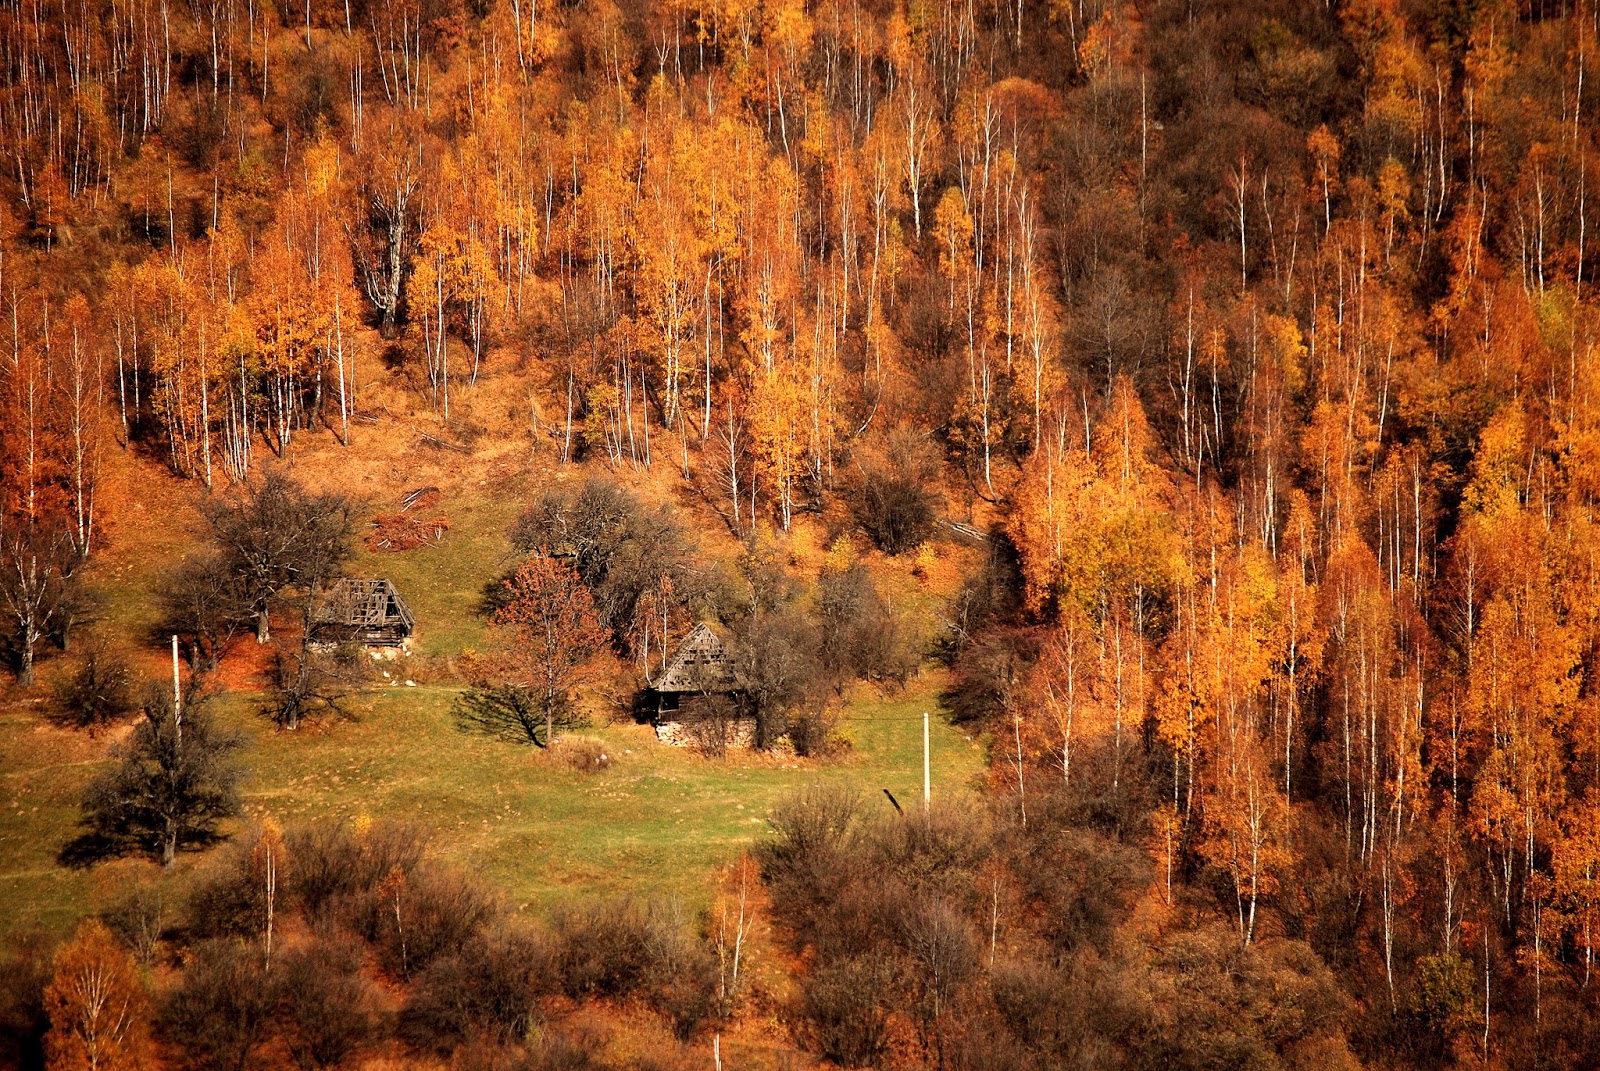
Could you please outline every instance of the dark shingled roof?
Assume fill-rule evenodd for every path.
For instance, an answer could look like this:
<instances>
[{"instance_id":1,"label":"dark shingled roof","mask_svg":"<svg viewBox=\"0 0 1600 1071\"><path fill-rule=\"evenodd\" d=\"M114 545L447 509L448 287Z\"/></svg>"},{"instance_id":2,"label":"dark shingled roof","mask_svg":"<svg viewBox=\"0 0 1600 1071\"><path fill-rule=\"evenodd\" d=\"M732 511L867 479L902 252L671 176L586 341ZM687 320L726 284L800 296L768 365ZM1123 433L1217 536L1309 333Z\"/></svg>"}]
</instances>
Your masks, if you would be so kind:
<instances>
[{"instance_id":1,"label":"dark shingled roof","mask_svg":"<svg viewBox=\"0 0 1600 1071\"><path fill-rule=\"evenodd\" d=\"M658 693L726 693L736 688L730 659L723 641L707 624L700 623L684 637L667 666L651 685Z\"/></svg>"}]
</instances>

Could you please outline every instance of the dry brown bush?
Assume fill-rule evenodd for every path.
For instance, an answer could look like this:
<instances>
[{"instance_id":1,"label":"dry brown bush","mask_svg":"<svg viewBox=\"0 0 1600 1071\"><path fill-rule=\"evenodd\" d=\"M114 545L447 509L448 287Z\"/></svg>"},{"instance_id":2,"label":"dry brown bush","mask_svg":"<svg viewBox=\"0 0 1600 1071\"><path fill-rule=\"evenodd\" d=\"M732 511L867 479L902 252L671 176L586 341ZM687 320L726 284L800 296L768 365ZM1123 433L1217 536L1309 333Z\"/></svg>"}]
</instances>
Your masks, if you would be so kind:
<instances>
[{"instance_id":1,"label":"dry brown bush","mask_svg":"<svg viewBox=\"0 0 1600 1071\"><path fill-rule=\"evenodd\" d=\"M611 757L603 742L590 737L568 737L557 740L551 747L552 754L561 762L580 773L592 774L608 768L611 764Z\"/></svg>"}]
</instances>

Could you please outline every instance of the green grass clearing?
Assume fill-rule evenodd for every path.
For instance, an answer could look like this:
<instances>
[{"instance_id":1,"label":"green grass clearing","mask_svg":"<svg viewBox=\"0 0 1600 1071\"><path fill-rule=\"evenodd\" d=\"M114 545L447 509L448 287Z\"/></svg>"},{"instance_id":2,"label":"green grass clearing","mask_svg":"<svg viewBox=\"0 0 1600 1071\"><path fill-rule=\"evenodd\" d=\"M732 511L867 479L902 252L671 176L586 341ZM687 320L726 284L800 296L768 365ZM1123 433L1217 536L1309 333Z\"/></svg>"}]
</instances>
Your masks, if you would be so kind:
<instances>
[{"instance_id":1,"label":"green grass clearing","mask_svg":"<svg viewBox=\"0 0 1600 1071\"><path fill-rule=\"evenodd\" d=\"M597 773L580 773L536 749L460 732L450 716L455 687L426 686L379 689L364 698L362 720L280 733L255 713L260 699L243 693L223 697L218 713L248 735L246 806L252 819L269 815L284 824L320 818L392 817L412 819L433 830L435 850L447 860L481 874L513 904L538 911L564 898L630 892L678 896L694 907L707 900L712 871L762 835L768 810L779 796L816 779L843 779L861 787L868 808L889 807L879 791L886 786L908 806L921 798L921 711L934 708L940 675L929 674L888 699L861 690L848 705L844 727L855 749L837 762L818 763L737 752L719 761L655 742L653 730L637 725L599 726L581 733L603 741L613 765ZM78 792L95 770L102 745L39 724L37 714L13 708L0 715L0 763L7 795L0 821L0 932L39 926L57 932L124 893L133 881L156 877L159 867L130 859L72 872L55 865L54 853L73 833ZM935 717L933 732L933 782L936 795L967 792L981 774L984 747Z\"/></svg>"},{"instance_id":2,"label":"green grass clearing","mask_svg":"<svg viewBox=\"0 0 1600 1071\"><path fill-rule=\"evenodd\" d=\"M387 668L416 676L420 686L376 689L359 698L360 721L280 733L258 715L260 695L238 690L219 700L219 714L249 737L247 815L286 823L329 817L409 818L434 831L436 852L481 874L513 904L538 911L565 897L630 892L675 894L692 905L706 901L713 870L763 834L767 812L777 797L815 779L841 779L860 786L868 808L889 808L880 791L887 786L909 808L921 798L921 711L936 710L942 674L929 674L887 699L859 687L846 703L844 728L855 749L837 761L821 763L737 753L718 761L657 743L647 726L605 724L583 732L601 741L614 763L601 773L583 774L535 749L462 733L452 723L454 656L484 645L486 622L476 612L483 584L504 572L511 558L506 529L541 487L586 477L585 471L535 472L508 458L455 472L430 455L409 455L391 443L393 458L327 452L300 458L301 476L360 493L375 513L390 510L402 489L436 483L444 493L437 510L453 524L440 546L395 554L357 548L350 573L392 578L420 621L413 660ZM47 686L30 700L0 706L0 937L36 926L62 934L83 914L117 901L134 883L162 878L160 868L142 860L119 860L77 872L56 865L56 853L76 832L79 797L118 733L97 739L55 728L42 719ZM141 676L163 678L165 646L158 642L156 589L165 570L197 548L205 524L192 504L200 490L119 454L113 473L128 499L88 575L105 611L99 630L133 651ZM938 795L966 791L982 774L984 749L935 717L934 782ZM876 563L886 593L910 628L926 628L949 585L924 585L901 560ZM246 638L223 672L237 688L264 685L262 653ZM701 516L699 554L725 565L739 549ZM821 536L809 529L791 538L799 569L814 568ZM204 857L189 855L164 879L177 881ZM65 659L47 664L47 675L71 664Z\"/></svg>"},{"instance_id":3,"label":"green grass clearing","mask_svg":"<svg viewBox=\"0 0 1600 1071\"><path fill-rule=\"evenodd\" d=\"M512 547L505 533L527 503L523 496L458 492L444 504L452 526L438 546L397 553L369 551L358 539L356 552L346 571L351 575L387 577L393 581L420 623L414 646L415 653L430 658L450 657L472 649L483 650L487 621L477 612L485 584L505 573L512 561Z\"/></svg>"}]
</instances>

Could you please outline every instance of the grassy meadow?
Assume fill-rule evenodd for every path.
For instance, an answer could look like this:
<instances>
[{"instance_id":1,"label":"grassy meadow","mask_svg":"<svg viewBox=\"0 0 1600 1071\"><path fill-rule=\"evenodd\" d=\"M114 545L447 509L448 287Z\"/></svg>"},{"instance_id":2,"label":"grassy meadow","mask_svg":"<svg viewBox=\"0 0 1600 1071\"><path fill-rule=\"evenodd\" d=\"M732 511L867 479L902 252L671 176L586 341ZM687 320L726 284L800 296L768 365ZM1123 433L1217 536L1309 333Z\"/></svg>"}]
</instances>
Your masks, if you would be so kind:
<instances>
[{"instance_id":1,"label":"grassy meadow","mask_svg":"<svg viewBox=\"0 0 1600 1071\"><path fill-rule=\"evenodd\" d=\"M579 732L604 744L610 765L583 773L553 753L461 732L450 713L457 688L425 685L378 688L359 701L360 721L310 724L293 733L278 731L257 714L258 698L233 692L218 703L219 715L247 735L245 799L248 816L288 823L321 818L393 817L413 820L433 830L436 852L480 874L517 906L537 910L566 897L632 892L674 894L694 906L708 895L712 872L763 833L768 807L782 794L816 779L841 779L861 788L867 807L889 807L879 789L888 787L904 805L917 800L921 787L921 712L934 702L939 676L932 673L887 699L862 691L848 704L843 728L854 744L847 757L826 763L741 752L718 760L657 743L646 726L607 724ZM16 706L0 714L0 755L6 798L0 821L0 930L15 932L37 925L55 933L125 892L131 882L159 877L156 865L127 859L76 872L55 865L55 852L73 835L78 793L103 760L104 744L42 724L35 710ZM935 719L933 781L936 795L967 791L983 765L981 745ZM188 855L178 869L194 866L199 857Z\"/></svg>"},{"instance_id":2,"label":"grassy meadow","mask_svg":"<svg viewBox=\"0 0 1600 1071\"><path fill-rule=\"evenodd\" d=\"M892 695L859 686L843 702L842 727L852 746L843 757L827 762L736 752L718 760L658 743L648 726L602 723L578 733L599 741L611 761L598 772L582 772L553 753L462 732L451 714L460 685L453 660L484 643L485 623L474 611L483 586L510 562L505 530L537 486L583 475L525 464L512 451L474 467L401 447L367 453L358 461L325 448L295 465L296 476L315 485L351 488L380 513L410 486L439 485L451 527L440 546L380 555L359 546L350 573L392 577L419 618L412 658L383 665L393 676L355 697L356 721L310 722L294 733L277 731L259 712L270 667L269 650L243 639L222 666L216 712L246 736L244 797L248 819L402 818L432 829L437 853L484 876L514 905L537 911L564 897L630 892L675 894L692 906L707 898L715 870L762 834L769 806L782 794L816 779L841 779L860 787L868 807L888 807L882 787L909 805L921 791L921 712L934 710L934 792L965 792L981 774L983 747L936 717L942 674L929 670ZM71 667L71 658L58 657L42 665L40 688L0 699L0 937L36 927L60 934L83 914L113 903L138 881L175 881L205 857L185 854L169 876L149 862L127 858L76 871L58 866L55 853L74 835L79 795L128 726L93 737L48 723L49 679ZM196 550L203 523L193 503L198 491L135 459L119 458L110 475L119 518L89 572L102 612L91 633L128 653L142 676L165 673L155 592L166 565ZM941 580L913 579L908 562L874 563L885 590L911 627L924 631L959 564L951 559ZM786 536L793 567L813 571L828 542L817 530ZM730 536L696 518L701 554L727 563L739 548Z\"/></svg>"}]
</instances>

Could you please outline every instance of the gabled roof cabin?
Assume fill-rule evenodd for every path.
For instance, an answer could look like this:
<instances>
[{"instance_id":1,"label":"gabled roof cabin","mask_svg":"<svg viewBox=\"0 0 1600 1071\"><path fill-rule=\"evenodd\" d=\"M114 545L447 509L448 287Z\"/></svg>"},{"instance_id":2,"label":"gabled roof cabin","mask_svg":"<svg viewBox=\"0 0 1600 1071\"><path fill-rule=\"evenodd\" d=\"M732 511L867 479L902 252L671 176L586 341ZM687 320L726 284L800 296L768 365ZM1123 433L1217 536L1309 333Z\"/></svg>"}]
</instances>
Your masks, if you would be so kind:
<instances>
[{"instance_id":1,"label":"gabled roof cabin","mask_svg":"<svg viewBox=\"0 0 1600 1071\"><path fill-rule=\"evenodd\" d=\"M665 669L649 685L661 697L673 697L671 706L676 707L676 697L686 694L725 694L737 690L731 659L723 641L707 624L700 623L684 637Z\"/></svg>"},{"instance_id":2,"label":"gabled roof cabin","mask_svg":"<svg viewBox=\"0 0 1600 1071\"><path fill-rule=\"evenodd\" d=\"M312 641L326 643L354 642L369 646L398 646L404 644L415 632L415 618L391 581L386 578L340 578L320 599L312 616Z\"/></svg>"}]
</instances>

